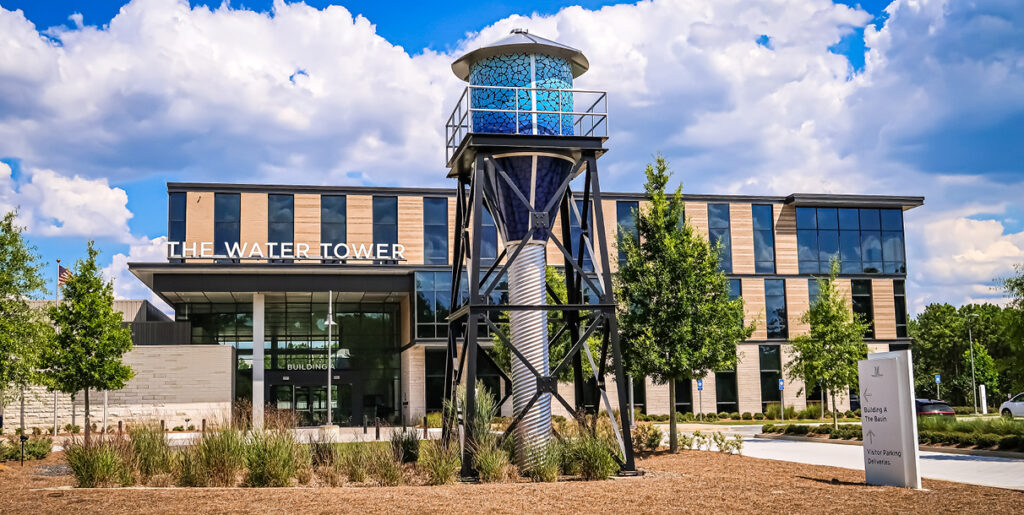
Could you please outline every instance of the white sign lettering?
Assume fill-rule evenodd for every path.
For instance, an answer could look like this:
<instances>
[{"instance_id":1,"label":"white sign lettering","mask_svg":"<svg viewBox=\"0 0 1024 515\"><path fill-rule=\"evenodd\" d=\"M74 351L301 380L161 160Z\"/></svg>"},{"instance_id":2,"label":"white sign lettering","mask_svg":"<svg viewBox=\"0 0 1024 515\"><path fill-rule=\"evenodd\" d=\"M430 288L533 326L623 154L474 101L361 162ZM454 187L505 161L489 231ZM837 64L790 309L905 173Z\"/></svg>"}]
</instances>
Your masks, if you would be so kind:
<instances>
[{"instance_id":1,"label":"white sign lettering","mask_svg":"<svg viewBox=\"0 0 1024 515\"><path fill-rule=\"evenodd\" d=\"M253 259L320 259L343 260L387 260L404 261L405 246L401 244L365 244L351 245L344 243L335 244L323 243L319 244L319 255L310 255L311 248L308 243L268 242L264 246L259 243L238 242L224 243L224 248L215 253L214 242L174 242L166 242L167 257L177 259L206 258Z\"/></svg>"},{"instance_id":2,"label":"white sign lettering","mask_svg":"<svg viewBox=\"0 0 1024 515\"><path fill-rule=\"evenodd\" d=\"M864 459L867 484L921 488L916 415L914 404L914 389L912 379L910 350L869 354L867 360L858 361Z\"/></svg>"}]
</instances>

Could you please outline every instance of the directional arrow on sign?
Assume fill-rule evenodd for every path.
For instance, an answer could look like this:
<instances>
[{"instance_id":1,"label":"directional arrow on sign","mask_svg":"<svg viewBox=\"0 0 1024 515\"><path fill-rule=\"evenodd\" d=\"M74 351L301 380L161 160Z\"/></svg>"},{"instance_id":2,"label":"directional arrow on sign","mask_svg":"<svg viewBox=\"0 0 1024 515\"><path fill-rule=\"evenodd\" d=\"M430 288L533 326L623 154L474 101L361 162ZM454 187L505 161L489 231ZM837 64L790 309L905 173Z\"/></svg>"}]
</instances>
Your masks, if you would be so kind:
<instances>
[{"instance_id":1,"label":"directional arrow on sign","mask_svg":"<svg viewBox=\"0 0 1024 515\"><path fill-rule=\"evenodd\" d=\"M865 403L871 402L870 401L870 399L872 394L870 392L865 389L862 393L862 397L864 398Z\"/></svg>"},{"instance_id":2,"label":"directional arrow on sign","mask_svg":"<svg viewBox=\"0 0 1024 515\"><path fill-rule=\"evenodd\" d=\"M869 444L873 445L873 437L875 436L875 432L874 434L873 430L869 430L865 436L868 437L869 441Z\"/></svg>"}]
</instances>

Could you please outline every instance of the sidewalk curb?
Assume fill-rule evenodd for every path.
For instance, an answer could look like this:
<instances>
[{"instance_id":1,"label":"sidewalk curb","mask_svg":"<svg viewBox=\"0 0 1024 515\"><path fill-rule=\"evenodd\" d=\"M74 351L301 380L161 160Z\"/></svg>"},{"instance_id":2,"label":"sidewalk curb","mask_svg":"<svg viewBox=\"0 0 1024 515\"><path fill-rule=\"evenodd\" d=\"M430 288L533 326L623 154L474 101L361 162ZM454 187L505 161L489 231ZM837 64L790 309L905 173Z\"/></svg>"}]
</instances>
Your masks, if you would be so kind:
<instances>
[{"instance_id":1,"label":"sidewalk curb","mask_svg":"<svg viewBox=\"0 0 1024 515\"><path fill-rule=\"evenodd\" d=\"M970 449L943 447L919 445L919 450L930 452L987 457L995 457L1024 460L1024 453L1009 451L998 451L978 449ZM824 438L817 438L792 435L758 433L753 437L762 439L785 440L791 441L808 442L861 446L862 442L859 440L847 440Z\"/></svg>"}]
</instances>

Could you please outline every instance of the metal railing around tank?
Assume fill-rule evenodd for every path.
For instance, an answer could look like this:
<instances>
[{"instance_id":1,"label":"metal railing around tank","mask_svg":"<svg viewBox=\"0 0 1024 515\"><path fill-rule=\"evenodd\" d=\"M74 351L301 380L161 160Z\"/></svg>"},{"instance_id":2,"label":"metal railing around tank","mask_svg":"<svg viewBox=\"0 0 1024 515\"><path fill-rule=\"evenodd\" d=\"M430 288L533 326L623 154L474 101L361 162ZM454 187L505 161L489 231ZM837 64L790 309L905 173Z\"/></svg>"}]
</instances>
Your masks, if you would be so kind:
<instances>
[{"instance_id":1,"label":"metal railing around tank","mask_svg":"<svg viewBox=\"0 0 1024 515\"><path fill-rule=\"evenodd\" d=\"M468 134L499 134L608 137L608 119L607 92L594 90L492 86L468 86L463 91L446 123L446 162L450 159Z\"/></svg>"}]
</instances>

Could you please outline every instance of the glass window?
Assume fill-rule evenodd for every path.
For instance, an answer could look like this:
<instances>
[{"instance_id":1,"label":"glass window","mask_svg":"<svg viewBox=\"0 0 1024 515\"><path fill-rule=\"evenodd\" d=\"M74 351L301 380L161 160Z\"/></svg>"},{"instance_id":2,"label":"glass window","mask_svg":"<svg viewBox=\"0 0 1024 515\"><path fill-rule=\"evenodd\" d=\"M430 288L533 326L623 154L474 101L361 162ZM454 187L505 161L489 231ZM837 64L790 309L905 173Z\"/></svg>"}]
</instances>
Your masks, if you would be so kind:
<instances>
[{"instance_id":1,"label":"glass window","mask_svg":"<svg viewBox=\"0 0 1024 515\"><path fill-rule=\"evenodd\" d=\"M788 338L788 328L787 311L785 295L785 280L781 279L767 279L765 284L766 320L768 338L778 338L783 339Z\"/></svg>"},{"instance_id":2,"label":"glass window","mask_svg":"<svg viewBox=\"0 0 1024 515\"><path fill-rule=\"evenodd\" d=\"M809 302L809 306L813 306L818 300L820 292L820 287L819 283L817 279L808 279Z\"/></svg>"},{"instance_id":3,"label":"glass window","mask_svg":"<svg viewBox=\"0 0 1024 515\"><path fill-rule=\"evenodd\" d=\"M181 256L184 253L182 247L185 241L186 235L186 193L182 192L169 193L168 204L168 242L176 242L180 245L174 250L174 254Z\"/></svg>"},{"instance_id":4,"label":"glass window","mask_svg":"<svg viewBox=\"0 0 1024 515\"><path fill-rule=\"evenodd\" d=\"M451 272L415 272L416 296L416 338L421 339L448 338L448 324L446 319L450 312L451 298Z\"/></svg>"},{"instance_id":5,"label":"glass window","mask_svg":"<svg viewBox=\"0 0 1024 515\"><path fill-rule=\"evenodd\" d=\"M758 345L760 368L761 394L762 411L766 411L767 407L772 404L779 404L781 401L781 392L778 388L778 381L782 378L781 371L781 354L779 345Z\"/></svg>"},{"instance_id":6,"label":"glass window","mask_svg":"<svg viewBox=\"0 0 1024 515\"><path fill-rule=\"evenodd\" d=\"M720 262L720 266L724 273L732 273L732 260L729 204L708 204L709 230L710 240L712 244L721 244Z\"/></svg>"},{"instance_id":7,"label":"glass window","mask_svg":"<svg viewBox=\"0 0 1024 515\"><path fill-rule=\"evenodd\" d=\"M752 205L752 211L755 261L755 273L775 273L775 259L773 229L773 209L771 205Z\"/></svg>"},{"instance_id":8,"label":"glass window","mask_svg":"<svg viewBox=\"0 0 1024 515\"><path fill-rule=\"evenodd\" d=\"M902 224L902 211L898 209L810 208L797 208L797 234L799 269L800 273L828 273L830 269L830 259L837 258L840 262L840 272L846 274L876 273L906 274L904 239Z\"/></svg>"},{"instance_id":9,"label":"glass window","mask_svg":"<svg viewBox=\"0 0 1024 515\"><path fill-rule=\"evenodd\" d=\"M214 205L214 255L227 257L227 248L236 246L239 242L240 234L240 195L236 193L216 193Z\"/></svg>"},{"instance_id":10,"label":"glass window","mask_svg":"<svg viewBox=\"0 0 1024 515\"><path fill-rule=\"evenodd\" d=\"M734 412L738 410L738 401L736 375L735 371L715 372L716 406L717 412Z\"/></svg>"},{"instance_id":11,"label":"glass window","mask_svg":"<svg viewBox=\"0 0 1024 515\"><path fill-rule=\"evenodd\" d=\"M681 380L679 381L674 381L674 387L676 391L675 410L678 413L694 413L692 398L692 380Z\"/></svg>"},{"instance_id":12,"label":"glass window","mask_svg":"<svg viewBox=\"0 0 1024 515\"><path fill-rule=\"evenodd\" d=\"M644 378L632 378L633 408L641 413L645 414L647 413L646 406L646 383Z\"/></svg>"},{"instance_id":13,"label":"glass window","mask_svg":"<svg viewBox=\"0 0 1024 515\"><path fill-rule=\"evenodd\" d=\"M398 243L398 220L397 197L382 197L374 196L372 201L373 221L373 244L394 244ZM398 262L393 260L376 260L374 264L394 264Z\"/></svg>"},{"instance_id":14,"label":"glass window","mask_svg":"<svg viewBox=\"0 0 1024 515\"><path fill-rule=\"evenodd\" d=\"M424 239L425 249L424 254L425 264L448 264L448 198L424 198Z\"/></svg>"},{"instance_id":15,"label":"glass window","mask_svg":"<svg viewBox=\"0 0 1024 515\"><path fill-rule=\"evenodd\" d=\"M865 336L867 338L874 338L875 336L873 321L873 313L871 280L852 280L853 309L854 313L860 315L862 319L870 324Z\"/></svg>"},{"instance_id":16,"label":"glass window","mask_svg":"<svg viewBox=\"0 0 1024 515\"><path fill-rule=\"evenodd\" d=\"M616 204L616 213L618 228L617 241L621 240L623 234L631 234L635 240L638 238L638 231L635 218L638 210L638 201L618 201ZM624 252L621 248L618 252L620 264L627 259Z\"/></svg>"},{"instance_id":17,"label":"glass window","mask_svg":"<svg viewBox=\"0 0 1024 515\"><path fill-rule=\"evenodd\" d=\"M901 280L894 280L894 301L895 307L896 329L897 337L902 338L908 337L907 324L906 296L905 289L905 281Z\"/></svg>"},{"instance_id":18,"label":"glass window","mask_svg":"<svg viewBox=\"0 0 1024 515\"><path fill-rule=\"evenodd\" d=\"M480 252L481 260L481 264L488 268L497 258L498 254L498 234L494 220L486 205L482 213L481 230L481 247Z\"/></svg>"},{"instance_id":19,"label":"glass window","mask_svg":"<svg viewBox=\"0 0 1024 515\"><path fill-rule=\"evenodd\" d=\"M321 198L321 233L320 240L322 244L329 244L333 247L339 244L346 243L347 235L347 200L345 195L323 195ZM339 249L338 254L343 256L344 250Z\"/></svg>"},{"instance_id":20,"label":"glass window","mask_svg":"<svg viewBox=\"0 0 1024 515\"><path fill-rule=\"evenodd\" d=\"M729 279L729 299L732 300L738 299L742 296L741 281L740 279Z\"/></svg>"},{"instance_id":21,"label":"glass window","mask_svg":"<svg viewBox=\"0 0 1024 515\"><path fill-rule=\"evenodd\" d=\"M447 354L447 350L427 349L425 352L425 408L428 413L435 412L440 412L443 408L443 401L445 393L445 387L444 383Z\"/></svg>"},{"instance_id":22,"label":"glass window","mask_svg":"<svg viewBox=\"0 0 1024 515\"><path fill-rule=\"evenodd\" d=\"M274 243L278 244L273 254L283 256L280 244L285 243L291 244L294 239L294 199L293 195L272 194L268 196L268 243ZM291 250L290 255L294 255L294 249ZM271 261L281 262L281 259Z\"/></svg>"}]
</instances>

